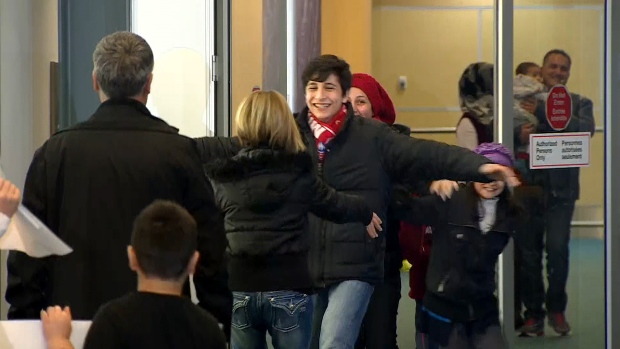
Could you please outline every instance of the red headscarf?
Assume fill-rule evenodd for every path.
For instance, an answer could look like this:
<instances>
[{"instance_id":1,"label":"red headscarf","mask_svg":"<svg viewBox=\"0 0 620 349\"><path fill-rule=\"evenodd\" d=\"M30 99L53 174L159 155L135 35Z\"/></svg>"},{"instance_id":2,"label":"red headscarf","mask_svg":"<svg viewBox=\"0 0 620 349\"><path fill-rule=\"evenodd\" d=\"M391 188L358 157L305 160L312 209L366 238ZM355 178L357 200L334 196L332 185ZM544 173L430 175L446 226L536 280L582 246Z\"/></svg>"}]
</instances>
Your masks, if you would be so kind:
<instances>
[{"instance_id":1,"label":"red headscarf","mask_svg":"<svg viewBox=\"0 0 620 349\"><path fill-rule=\"evenodd\" d=\"M367 96L371 105L374 114L373 117L391 126L395 122L396 114L395 109L392 101L387 93L377 80L367 74L358 73L353 74L352 87L360 88Z\"/></svg>"}]
</instances>

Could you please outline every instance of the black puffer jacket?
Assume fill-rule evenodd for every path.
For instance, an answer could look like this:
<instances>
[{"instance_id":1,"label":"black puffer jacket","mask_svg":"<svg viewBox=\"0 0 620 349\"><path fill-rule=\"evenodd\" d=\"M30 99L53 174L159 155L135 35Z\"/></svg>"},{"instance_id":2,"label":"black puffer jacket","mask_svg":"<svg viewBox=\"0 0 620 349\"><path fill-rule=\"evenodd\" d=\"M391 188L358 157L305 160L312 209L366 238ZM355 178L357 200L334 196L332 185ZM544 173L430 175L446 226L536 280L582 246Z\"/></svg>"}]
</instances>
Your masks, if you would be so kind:
<instances>
[{"instance_id":1,"label":"black puffer jacket","mask_svg":"<svg viewBox=\"0 0 620 349\"><path fill-rule=\"evenodd\" d=\"M355 117L349 104L349 113L340 131L328 145L323 167L322 176L326 183L338 191L363 196L372 209L387 223L386 213L390 200L393 183L402 183L416 186L422 180L447 179L488 182L488 178L479 173L479 167L491 161L466 149L437 142L413 138L396 132L387 125L375 120ZM384 233L377 239L369 239L363 226L359 223L335 224L311 215L310 224L312 232L311 251L311 270L318 285L323 286L347 280L362 280L373 284L381 281L384 274ZM315 138L308 124L308 109L304 108L297 116L297 122L316 166L318 162L318 156Z\"/></svg>"},{"instance_id":2,"label":"black puffer jacket","mask_svg":"<svg viewBox=\"0 0 620 349\"><path fill-rule=\"evenodd\" d=\"M423 304L432 312L457 322L465 322L489 317L497 319L498 311L497 299L494 294L496 289L495 276L495 267L499 255L503 250L514 232L518 211L506 198L500 199L497 205L494 225L486 234L479 229L478 196L472 184L468 184L453 194L452 198L444 202L439 196L428 196L420 198L411 198L406 210L408 214L401 214L409 222L415 224L428 224L433 226L433 245L426 280L427 290Z\"/></svg>"},{"instance_id":3,"label":"black puffer jacket","mask_svg":"<svg viewBox=\"0 0 620 349\"><path fill-rule=\"evenodd\" d=\"M378 121L354 116L349 103L349 112L340 131L327 147L322 177L327 184L341 192L362 196L373 211L386 223L386 214L394 182L416 187L420 181L442 179L488 182L489 178L479 173L480 166L491 161L464 148L428 140L417 139L397 133L387 125ZM362 280L373 284L382 281L384 273L384 233L378 239L370 239L362 223L335 224L310 215L311 244L311 272L317 286L324 286L347 280ZM204 137L196 139L203 161L232 156L241 148L237 138ZM304 108L296 117L298 125L312 158L314 168L317 169L318 157L316 142L308 123L308 109Z\"/></svg>"},{"instance_id":4,"label":"black puffer jacket","mask_svg":"<svg viewBox=\"0 0 620 349\"><path fill-rule=\"evenodd\" d=\"M337 223L354 222L366 225L371 222L372 212L361 198L337 193L314 175L311 157L306 153L292 155L281 151L262 148L258 149L242 149L234 158L212 161L207 167L207 174L213 185L217 203L225 214L225 227L229 244L229 283L231 290L251 292L299 289L308 290L313 286L308 267L309 236L308 221L308 211Z\"/></svg>"},{"instance_id":5,"label":"black puffer jacket","mask_svg":"<svg viewBox=\"0 0 620 349\"><path fill-rule=\"evenodd\" d=\"M385 246L384 277L387 278L390 276L396 278L400 278L400 270L403 258L399 239L400 221L388 208L387 215L387 230L385 233ZM394 124L390 126L396 131L406 136L410 137L411 130L408 126L400 124Z\"/></svg>"}]
</instances>

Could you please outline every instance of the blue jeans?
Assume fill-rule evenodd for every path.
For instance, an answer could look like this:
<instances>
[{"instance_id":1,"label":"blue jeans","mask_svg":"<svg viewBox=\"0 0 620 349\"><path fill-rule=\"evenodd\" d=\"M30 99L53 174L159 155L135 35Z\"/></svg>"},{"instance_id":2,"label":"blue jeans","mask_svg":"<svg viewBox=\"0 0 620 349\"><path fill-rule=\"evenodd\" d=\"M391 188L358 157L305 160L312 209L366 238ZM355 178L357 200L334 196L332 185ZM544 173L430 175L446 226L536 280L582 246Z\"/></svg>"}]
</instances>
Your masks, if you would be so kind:
<instances>
[{"instance_id":1,"label":"blue jeans","mask_svg":"<svg viewBox=\"0 0 620 349\"><path fill-rule=\"evenodd\" d=\"M312 321L314 309L314 301L312 296L292 291L257 292L233 292L233 306L231 344L233 349L267 349L266 332L270 333L274 349L286 349L291 348L308 349L310 344L312 329Z\"/></svg>"},{"instance_id":2,"label":"blue jeans","mask_svg":"<svg viewBox=\"0 0 620 349\"><path fill-rule=\"evenodd\" d=\"M353 349L360 331L361 324L367 309L374 287L370 284L365 282L354 280L348 280L330 286L323 289L318 293L315 310L311 349Z\"/></svg>"}]
</instances>

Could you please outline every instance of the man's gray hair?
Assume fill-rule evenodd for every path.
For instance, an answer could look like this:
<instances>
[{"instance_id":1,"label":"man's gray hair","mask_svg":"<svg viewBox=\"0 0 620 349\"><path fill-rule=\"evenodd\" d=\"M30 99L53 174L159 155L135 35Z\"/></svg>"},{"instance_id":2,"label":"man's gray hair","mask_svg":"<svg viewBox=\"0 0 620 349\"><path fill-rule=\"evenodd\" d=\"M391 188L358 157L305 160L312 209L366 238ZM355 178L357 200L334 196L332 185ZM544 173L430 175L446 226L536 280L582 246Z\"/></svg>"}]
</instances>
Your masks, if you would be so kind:
<instances>
[{"instance_id":1,"label":"man's gray hair","mask_svg":"<svg viewBox=\"0 0 620 349\"><path fill-rule=\"evenodd\" d=\"M112 99L119 98L129 98L139 95L142 91L149 77L153 70L154 62L154 58L153 53L148 43L140 35L125 31L120 31L109 35L103 38L97 45L93 53L94 72L98 83L102 91L107 97Z\"/></svg>"}]
</instances>

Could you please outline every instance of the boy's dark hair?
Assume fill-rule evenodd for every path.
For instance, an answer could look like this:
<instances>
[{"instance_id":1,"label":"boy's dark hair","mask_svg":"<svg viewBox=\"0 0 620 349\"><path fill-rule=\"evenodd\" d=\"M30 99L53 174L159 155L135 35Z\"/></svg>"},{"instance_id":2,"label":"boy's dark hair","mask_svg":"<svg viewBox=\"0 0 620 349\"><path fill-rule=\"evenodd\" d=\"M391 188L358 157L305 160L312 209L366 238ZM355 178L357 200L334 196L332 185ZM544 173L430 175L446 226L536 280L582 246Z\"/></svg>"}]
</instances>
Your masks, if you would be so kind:
<instances>
[{"instance_id":1,"label":"boy's dark hair","mask_svg":"<svg viewBox=\"0 0 620 349\"><path fill-rule=\"evenodd\" d=\"M156 200L144 209L135 220L131 240L131 245L135 251L137 261L141 269L147 276L167 280L177 280L186 272L188 264L197 249L197 229L196 222L186 209L171 201Z\"/></svg>"},{"instance_id":2,"label":"boy's dark hair","mask_svg":"<svg viewBox=\"0 0 620 349\"><path fill-rule=\"evenodd\" d=\"M550 56L556 54L562 55L563 56L568 59L569 64L569 68L572 64L572 61L570 56L566 51L559 49L552 49L545 54L543 60L543 65L545 64L549 57Z\"/></svg>"},{"instance_id":3,"label":"boy's dark hair","mask_svg":"<svg viewBox=\"0 0 620 349\"><path fill-rule=\"evenodd\" d=\"M515 75L519 75L519 74L523 75L527 75L528 70L533 67L538 67L538 64L537 64L533 62L522 62L517 66L515 71Z\"/></svg>"},{"instance_id":4,"label":"boy's dark hair","mask_svg":"<svg viewBox=\"0 0 620 349\"><path fill-rule=\"evenodd\" d=\"M315 58L310 61L305 68L302 74L302 81L304 88L311 81L324 82L332 74L336 75L342 88L343 96L351 88L352 80L352 75L349 64L335 55L327 54Z\"/></svg>"}]
</instances>

